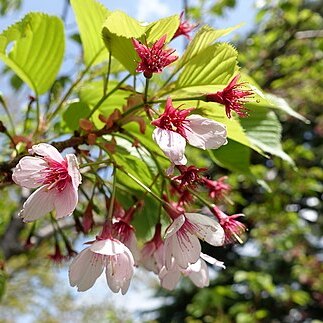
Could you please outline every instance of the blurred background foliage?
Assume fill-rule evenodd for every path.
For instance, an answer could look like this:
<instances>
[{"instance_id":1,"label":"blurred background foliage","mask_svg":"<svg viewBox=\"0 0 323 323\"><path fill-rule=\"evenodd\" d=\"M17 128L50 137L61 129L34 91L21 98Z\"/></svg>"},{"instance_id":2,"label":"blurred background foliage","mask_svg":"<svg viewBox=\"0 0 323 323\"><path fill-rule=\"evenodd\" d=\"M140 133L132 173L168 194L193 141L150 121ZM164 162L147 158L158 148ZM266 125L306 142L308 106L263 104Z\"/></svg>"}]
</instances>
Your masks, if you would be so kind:
<instances>
[{"instance_id":1,"label":"blurred background foliage","mask_svg":"<svg viewBox=\"0 0 323 323\"><path fill-rule=\"evenodd\" d=\"M157 310L158 322L236 322L240 323L267 322L322 322L323 295L322 236L322 188L323 172L322 168L323 104L323 22L321 1L277 0L273 1L257 1L256 25L253 31L244 38L238 39L236 43L240 64L265 92L280 97L281 104L287 104L311 121L307 123L285 115L279 115L283 130L283 147L295 162L297 170L277 158L264 159L255 154L251 156L251 169L265 180L271 191L264 189L243 175L231 173L230 178L234 191L231 197L234 202L233 213L245 213L249 232L244 245L227 248L224 253L215 252L218 258L225 262L227 269L216 273L210 287L198 290L186 282L172 294L172 303ZM201 0L197 6L191 7L189 12L199 21L207 20L230 14L230 10L237 5L238 1L225 0L217 1L205 1ZM216 167L214 171L218 176L227 174L225 170ZM170 297L163 290L158 294Z\"/></svg>"},{"instance_id":2,"label":"blurred background foliage","mask_svg":"<svg viewBox=\"0 0 323 323\"><path fill-rule=\"evenodd\" d=\"M323 6L320 0L264 0L255 2L257 12L255 30L235 41L235 45L238 49L240 65L268 93L277 96L280 104L290 106L311 122L304 122L283 114L278 115L282 123L284 149L295 162L297 169L277 158L267 158L254 154L250 156L250 167L253 173L264 180L268 187L261 186L245 174L231 172L214 165L212 171L216 176L229 175L229 181L234 189L230 197L235 204L226 206L230 213L242 213L246 215L245 222L249 229L243 245L207 251L226 263L227 270L212 272L213 279L209 288L197 289L184 279L179 288L171 293L161 290L156 290L156 296L164 298L163 304L152 313L156 322L217 322L221 323L232 322L244 323L263 322L322 322L323 293L322 238L322 196L323 116L321 112L323 103ZM44 241L41 248L31 252L27 250L16 257L14 252L6 264L0 259L0 297L5 294L0 305L0 322L15 322L15 318L27 314L37 317L37 322L131 322L130 316L103 303L92 305L80 304L66 291L62 291L56 283L57 274L48 269L50 262L43 259L50 253L48 241ZM217 17L230 15L230 11L242 0L221 0L217 1L199 0L194 7L189 1L185 1L188 8L188 16L198 22L215 22ZM16 198L3 189L0 201L0 244L4 241L5 229L15 209ZM5 15L18 8L22 1L0 0L0 14ZM51 309L38 306L40 300L51 303ZM9 261L11 272L5 269ZM23 238L27 240L28 230Z\"/></svg>"}]
</instances>

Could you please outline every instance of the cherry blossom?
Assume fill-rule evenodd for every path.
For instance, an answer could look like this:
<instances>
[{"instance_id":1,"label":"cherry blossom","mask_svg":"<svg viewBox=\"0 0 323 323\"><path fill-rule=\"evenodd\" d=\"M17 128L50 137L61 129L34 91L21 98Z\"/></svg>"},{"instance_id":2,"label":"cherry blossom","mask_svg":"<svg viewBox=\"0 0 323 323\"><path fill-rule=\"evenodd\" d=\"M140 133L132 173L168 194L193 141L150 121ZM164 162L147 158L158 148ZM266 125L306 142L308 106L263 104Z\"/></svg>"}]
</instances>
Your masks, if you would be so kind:
<instances>
[{"instance_id":1,"label":"cherry blossom","mask_svg":"<svg viewBox=\"0 0 323 323\"><path fill-rule=\"evenodd\" d=\"M212 93L206 94L206 102L214 102L219 103L225 106L226 116L231 119L231 110L235 111L239 117L248 117L248 109L243 105L249 100L246 100L254 95L254 93L252 90L242 89L243 83L237 83L240 76L238 73L223 90Z\"/></svg>"},{"instance_id":2,"label":"cherry blossom","mask_svg":"<svg viewBox=\"0 0 323 323\"><path fill-rule=\"evenodd\" d=\"M160 282L162 287L169 290L174 290L182 275L188 277L197 287L201 288L205 287L209 285L209 273L206 261L213 265L223 268L225 268L224 263L215 259L215 258L209 256L201 253L199 258L196 263L191 264L185 269L175 265L175 261L172 262L172 267L168 270L164 265L159 273Z\"/></svg>"},{"instance_id":3,"label":"cherry blossom","mask_svg":"<svg viewBox=\"0 0 323 323\"><path fill-rule=\"evenodd\" d=\"M85 291L92 287L99 276L105 271L108 287L115 293L121 292L124 295L128 290L134 269L134 259L130 250L122 243L118 240L111 237L104 239L99 238L88 247L79 253L72 262L69 269L69 278L71 287L77 286L77 291Z\"/></svg>"},{"instance_id":4,"label":"cherry blossom","mask_svg":"<svg viewBox=\"0 0 323 323\"><path fill-rule=\"evenodd\" d=\"M159 222L155 227L155 233L152 239L145 243L143 248L141 251L141 258L140 262L147 270L152 271L157 274L158 274L162 267L164 262L163 257L164 259L164 243L161 236L161 225Z\"/></svg>"},{"instance_id":5,"label":"cherry blossom","mask_svg":"<svg viewBox=\"0 0 323 323\"><path fill-rule=\"evenodd\" d=\"M205 118L199 115L189 115L194 108L180 110L174 108L170 97L168 97L166 103L164 113L157 119L151 122L154 126L158 127L153 131L153 138L173 164L178 165L185 165L187 162L185 155L186 140L191 145L204 150L207 149L215 149L227 143L227 134L225 125L222 124L210 119Z\"/></svg>"},{"instance_id":6,"label":"cherry blossom","mask_svg":"<svg viewBox=\"0 0 323 323\"><path fill-rule=\"evenodd\" d=\"M184 18L184 10L180 15L180 24L174 35L172 39L182 35L188 39L189 41L191 37L190 37L189 33L194 29L198 26L195 24L191 24L186 20Z\"/></svg>"},{"instance_id":7,"label":"cherry blossom","mask_svg":"<svg viewBox=\"0 0 323 323\"><path fill-rule=\"evenodd\" d=\"M81 182L81 176L79 170L77 158L74 154L67 154L64 159L56 148L49 144L43 143L32 146L29 152L37 156L26 156L21 159L16 167L13 171L12 177L15 183L26 188L39 188L31 194L24 204L20 215L24 222L28 222L33 221L39 218L55 209L56 213L56 218L61 218L71 214L74 210L78 201L78 187Z\"/></svg>"},{"instance_id":8,"label":"cherry blossom","mask_svg":"<svg viewBox=\"0 0 323 323\"><path fill-rule=\"evenodd\" d=\"M224 182L227 178L225 175L217 180L211 180L204 177L203 180L203 184L205 185L209 192L209 196L214 199L218 199L222 198L227 195L230 191L231 189L229 184L224 183Z\"/></svg>"},{"instance_id":9,"label":"cherry blossom","mask_svg":"<svg viewBox=\"0 0 323 323\"><path fill-rule=\"evenodd\" d=\"M211 211L215 216L218 220L225 233L225 244L229 244L237 242L242 243L240 236L242 234L246 231L246 226L242 223L236 220L236 218L244 216L244 214L237 214L229 216L222 211L216 206L214 205Z\"/></svg>"},{"instance_id":10,"label":"cherry blossom","mask_svg":"<svg viewBox=\"0 0 323 323\"><path fill-rule=\"evenodd\" d=\"M179 58L177 55L171 55L176 51L171 49L163 49L166 41L167 35L164 35L158 40L150 47L143 44L136 39L132 39L132 41L134 48L141 60L138 64L137 69L136 67L136 72L143 72L143 75L148 79L152 77L153 73L158 73L162 72L164 68L172 63Z\"/></svg>"},{"instance_id":11,"label":"cherry blossom","mask_svg":"<svg viewBox=\"0 0 323 323\"><path fill-rule=\"evenodd\" d=\"M165 235L165 265L167 270L173 267L174 263L185 270L190 264L196 263L200 256L201 252L201 247L199 239L200 239L214 246L221 246L224 242L224 232L221 226L213 219L201 214L195 213L184 213L174 218L171 224L167 229Z\"/></svg>"}]
</instances>

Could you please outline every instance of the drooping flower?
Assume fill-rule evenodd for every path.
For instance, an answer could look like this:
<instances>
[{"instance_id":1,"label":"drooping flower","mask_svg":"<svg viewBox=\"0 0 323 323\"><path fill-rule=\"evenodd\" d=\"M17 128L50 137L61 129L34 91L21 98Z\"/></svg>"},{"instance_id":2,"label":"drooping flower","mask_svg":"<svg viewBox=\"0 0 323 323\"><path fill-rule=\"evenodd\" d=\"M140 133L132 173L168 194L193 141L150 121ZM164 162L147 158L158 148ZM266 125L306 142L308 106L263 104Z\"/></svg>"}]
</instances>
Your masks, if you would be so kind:
<instances>
[{"instance_id":1,"label":"drooping flower","mask_svg":"<svg viewBox=\"0 0 323 323\"><path fill-rule=\"evenodd\" d=\"M155 227L155 231L154 235L152 239L145 243L143 248L141 251L141 257L140 262L147 270L152 271L156 274L158 274L161 269L163 265L164 251L164 241L162 240L161 233L161 225L159 222Z\"/></svg>"},{"instance_id":2,"label":"drooping flower","mask_svg":"<svg viewBox=\"0 0 323 323\"><path fill-rule=\"evenodd\" d=\"M74 154L67 154L64 159L56 148L49 144L43 143L32 146L29 152L39 156L26 156L21 159L16 167L13 171L12 177L15 183L26 188L35 188L40 187L36 191L31 194L24 204L20 215L25 222L34 221L52 210L56 209L56 218L61 218L71 214L74 210L78 201L78 187L81 182L81 176L79 170L77 158Z\"/></svg>"},{"instance_id":3,"label":"drooping flower","mask_svg":"<svg viewBox=\"0 0 323 323\"><path fill-rule=\"evenodd\" d=\"M159 273L160 282L162 287L169 290L174 290L182 275L188 277L197 287L201 288L205 287L209 285L209 273L208 268L205 261L206 261L213 265L223 268L225 268L224 263L215 259L215 258L209 256L201 253L199 258L196 263L190 264L186 269L176 266L174 260L172 266L169 270L164 265Z\"/></svg>"},{"instance_id":4,"label":"drooping flower","mask_svg":"<svg viewBox=\"0 0 323 323\"><path fill-rule=\"evenodd\" d=\"M77 286L77 291L85 291L92 287L97 279L105 269L105 272L108 286L114 293L118 293L120 290L123 295L127 292L133 275L134 261L131 251L122 243L118 240L111 237L104 239L98 239L88 247L79 253L74 259L69 268L69 278L71 287Z\"/></svg>"},{"instance_id":5,"label":"drooping flower","mask_svg":"<svg viewBox=\"0 0 323 323\"><path fill-rule=\"evenodd\" d=\"M236 220L239 216L240 217L244 216L244 214L237 214L229 216L222 211L216 206L214 205L211 211L215 216L218 220L225 233L225 244L229 244L237 242L241 243L243 242L240 237L246 230L246 226L242 223Z\"/></svg>"},{"instance_id":6,"label":"drooping flower","mask_svg":"<svg viewBox=\"0 0 323 323\"><path fill-rule=\"evenodd\" d=\"M173 219L173 221L166 231L165 236L165 264L167 271L175 264L181 268L186 269L191 264L196 263L200 256L201 252L201 247L199 239L200 239L214 246L221 246L224 242L224 232L221 226L214 220L204 215L196 213L184 213Z\"/></svg>"},{"instance_id":7,"label":"drooping flower","mask_svg":"<svg viewBox=\"0 0 323 323\"><path fill-rule=\"evenodd\" d=\"M162 72L164 68L174 62L179 57L176 55L171 55L176 51L171 49L163 49L166 41L167 35L164 35L158 40L150 47L143 44L137 40L133 38L132 41L134 48L141 60L138 64L137 69L136 67L136 72L143 72L143 75L148 79L152 77L153 73L158 73Z\"/></svg>"},{"instance_id":8,"label":"drooping flower","mask_svg":"<svg viewBox=\"0 0 323 323\"><path fill-rule=\"evenodd\" d=\"M215 102L224 105L227 117L231 119L231 111L235 111L239 117L248 117L248 109L243 105L248 102L248 98L251 98L255 93L251 90L243 89L242 86L246 83L237 83L240 77L238 73L223 90L212 93L206 94L205 99L206 102Z\"/></svg>"},{"instance_id":9,"label":"drooping flower","mask_svg":"<svg viewBox=\"0 0 323 323\"><path fill-rule=\"evenodd\" d=\"M203 172L207 169L205 168L198 168L193 165L187 167L184 165L178 165L177 168L180 171L181 175L176 176L171 179L180 182L180 188L187 187L192 188L196 187L197 184L202 182L202 178L201 178L199 173Z\"/></svg>"},{"instance_id":10,"label":"drooping flower","mask_svg":"<svg viewBox=\"0 0 323 323\"><path fill-rule=\"evenodd\" d=\"M140 257L140 253L139 253L137 240L134 227L131 224L132 219L137 209L142 207L143 203L142 201L139 201L126 210L115 200L114 207L113 215L112 234L113 236L127 246L130 250L136 262L136 264Z\"/></svg>"},{"instance_id":11,"label":"drooping flower","mask_svg":"<svg viewBox=\"0 0 323 323\"><path fill-rule=\"evenodd\" d=\"M172 39L182 35L186 37L186 38L190 40L190 38L191 38L189 34L193 29L197 27L197 25L195 24L191 24L186 20L184 18L184 10L180 15L180 24L174 35Z\"/></svg>"},{"instance_id":12,"label":"drooping flower","mask_svg":"<svg viewBox=\"0 0 323 323\"><path fill-rule=\"evenodd\" d=\"M205 185L209 192L209 196L214 199L220 199L226 196L226 194L228 194L230 190L231 189L229 184L224 183L227 177L225 175L217 180L211 180L204 177L203 178L202 180L204 185Z\"/></svg>"},{"instance_id":13,"label":"drooping flower","mask_svg":"<svg viewBox=\"0 0 323 323\"><path fill-rule=\"evenodd\" d=\"M174 108L170 97L168 97L166 103L164 113L157 119L151 122L151 124L157 127L153 132L153 138L173 164L178 165L185 165L187 161L185 154L186 141L193 146L202 149L215 149L227 143L226 134L226 127L222 124L210 119L205 118L199 115L189 115L194 108L180 110Z\"/></svg>"}]
</instances>

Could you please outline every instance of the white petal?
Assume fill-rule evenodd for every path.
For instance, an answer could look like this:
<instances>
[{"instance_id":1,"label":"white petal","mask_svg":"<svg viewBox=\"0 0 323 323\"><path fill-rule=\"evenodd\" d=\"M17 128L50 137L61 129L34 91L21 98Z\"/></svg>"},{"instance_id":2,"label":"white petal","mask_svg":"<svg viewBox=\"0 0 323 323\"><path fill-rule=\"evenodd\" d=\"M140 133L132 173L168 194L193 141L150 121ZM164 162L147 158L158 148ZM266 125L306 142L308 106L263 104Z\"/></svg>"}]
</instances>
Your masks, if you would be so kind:
<instances>
[{"instance_id":1,"label":"white petal","mask_svg":"<svg viewBox=\"0 0 323 323\"><path fill-rule=\"evenodd\" d=\"M188 267L190 263L195 263L199 258L201 251L201 246L199 241L197 237L186 230L185 232L179 234L179 233L170 237L165 240L165 266L169 271L173 266L173 262L180 267L184 269Z\"/></svg>"},{"instance_id":2,"label":"white petal","mask_svg":"<svg viewBox=\"0 0 323 323\"><path fill-rule=\"evenodd\" d=\"M177 133L172 131L159 128L156 128L153 132L153 139L159 146L163 151L168 158L176 165L184 165L188 162L184 154L185 153L186 139Z\"/></svg>"},{"instance_id":3,"label":"white petal","mask_svg":"<svg viewBox=\"0 0 323 323\"><path fill-rule=\"evenodd\" d=\"M197 147L201 149L215 149L227 143L227 134L225 125L224 125L213 120L202 117L198 115L192 115L186 118L190 121L188 128L185 132L187 137L187 141L193 146Z\"/></svg>"},{"instance_id":4,"label":"white petal","mask_svg":"<svg viewBox=\"0 0 323 323\"><path fill-rule=\"evenodd\" d=\"M185 218L184 214L182 214L175 219L174 219L170 226L166 229L165 235L164 237L165 239L171 236L177 232L183 225L185 222Z\"/></svg>"},{"instance_id":5,"label":"white petal","mask_svg":"<svg viewBox=\"0 0 323 323\"><path fill-rule=\"evenodd\" d=\"M91 251L92 251L99 254L111 256L125 252L124 251L129 249L123 244L119 241L115 239L107 239L105 240L98 240L93 243L90 247Z\"/></svg>"},{"instance_id":6,"label":"white petal","mask_svg":"<svg viewBox=\"0 0 323 323\"><path fill-rule=\"evenodd\" d=\"M186 218L193 224L196 229L196 234L200 239L205 241L214 246L221 246L224 244L225 234L223 229L218 222L202 214L194 213L185 213Z\"/></svg>"},{"instance_id":7,"label":"white petal","mask_svg":"<svg viewBox=\"0 0 323 323\"><path fill-rule=\"evenodd\" d=\"M216 259L206 254L202 253L201 252L200 257L209 263L216 266L220 267L224 269L226 268L224 264L224 262L219 261Z\"/></svg>"},{"instance_id":8,"label":"white petal","mask_svg":"<svg viewBox=\"0 0 323 323\"><path fill-rule=\"evenodd\" d=\"M57 149L53 146L49 144L45 143L40 143L32 146L32 149L28 150L31 152L29 153L34 153L41 156L46 157L48 157L58 162L63 162L64 159L63 158Z\"/></svg>"},{"instance_id":9,"label":"white petal","mask_svg":"<svg viewBox=\"0 0 323 323\"><path fill-rule=\"evenodd\" d=\"M78 200L78 193L74 186L73 186L72 182L68 182L64 190L60 192L58 191L57 190L54 202L54 206L56 210L56 218L61 218L69 215L75 210Z\"/></svg>"},{"instance_id":10,"label":"white petal","mask_svg":"<svg viewBox=\"0 0 323 323\"><path fill-rule=\"evenodd\" d=\"M104 257L100 255L93 253L90 248L86 248L74 259L69 268L69 278L71 287L77 286L79 291L85 291L93 286L98 277L102 274L104 267Z\"/></svg>"},{"instance_id":11,"label":"white petal","mask_svg":"<svg viewBox=\"0 0 323 323\"><path fill-rule=\"evenodd\" d=\"M45 176L40 172L45 169L49 165L43 159L38 157L26 156L21 159L16 167L14 168L12 178L16 184L28 188L35 188L40 186L43 182Z\"/></svg>"},{"instance_id":12,"label":"white petal","mask_svg":"<svg viewBox=\"0 0 323 323\"><path fill-rule=\"evenodd\" d=\"M31 194L24 204L22 210L19 215L23 220L24 222L28 222L33 221L43 216L48 213L54 209L54 203L56 196L56 192L53 190L47 190L48 185L44 185Z\"/></svg>"},{"instance_id":13,"label":"white petal","mask_svg":"<svg viewBox=\"0 0 323 323\"><path fill-rule=\"evenodd\" d=\"M116 293L120 291L124 295L128 290L133 273L134 260L130 251L128 250L123 253L109 257L109 261L107 263L106 272L106 276L108 285L112 291Z\"/></svg>"},{"instance_id":14,"label":"white petal","mask_svg":"<svg viewBox=\"0 0 323 323\"><path fill-rule=\"evenodd\" d=\"M79 166L78 161L75 155L73 154L67 154L66 157L68 168L68 174L71 176L72 182L76 190L82 181L82 178L79 170Z\"/></svg>"},{"instance_id":15,"label":"white petal","mask_svg":"<svg viewBox=\"0 0 323 323\"><path fill-rule=\"evenodd\" d=\"M175 288L178 283L180 279L181 274L179 270L175 270L169 271L164 267L160 270L159 277L161 282L161 286L166 289L168 290L172 290L175 289Z\"/></svg>"},{"instance_id":16,"label":"white petal","mask_svg":"<svg viewBox=\"0 0 323 323\"><path fill-rule=\"evenodd\" d=\"M200 260L201 264L200 265L200 271L191 271L189 275L188 276L191 280L197 287L201 288L205 287L209 285L209 276L208 269L206 263L202 260Z\"/></svg>"}]
</instances>

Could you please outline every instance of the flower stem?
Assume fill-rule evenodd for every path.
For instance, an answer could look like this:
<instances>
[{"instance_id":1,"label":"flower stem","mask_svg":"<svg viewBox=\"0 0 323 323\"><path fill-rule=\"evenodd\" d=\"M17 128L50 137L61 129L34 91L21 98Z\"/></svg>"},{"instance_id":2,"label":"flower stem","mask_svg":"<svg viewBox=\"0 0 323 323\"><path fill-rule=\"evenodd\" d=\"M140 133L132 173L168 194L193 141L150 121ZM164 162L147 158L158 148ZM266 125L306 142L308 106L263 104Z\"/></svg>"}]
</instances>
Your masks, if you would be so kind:
<instances>
[{"instance_id":1,"label":"flower stem","mask_svg":"<svg viewBox=\"0 0 323 323\"><path fill-rule=\"evenodd\" d=\"M107 221L110 223L112 223L112 219L114 206L115 199L116 187L116 181L117 183L116 177L117 173L117 169L115 166L114 171L112 187L112 190L110 199L110 203L107 217Z\"/></svg>"},{"instance_id":2,"label":"flower stem","mask_svg":"<svg viewBox=\"0 0 323 323\"><path fill-rule=\"evenodd\" d=\"M103 94L106 95L108 87L109 80L111 69L111 51L109 51L108 66L108 71L106 77L104 79L104 85Z\"/></svg>"},{"instance_id":3,"label":"flower stem","mask_svg":"<svg viewBox=\"0 0 323 323\"><path fill-rule=\"evenodd\" d=\"M121 171L133 180L140 186L143 188L155 198L160 202L164 204L166 203L165 201L156 194L147 186L134 176L131 174L127 172L120 167L119 166L120 171Z\"/></svg>"},{"instance_id":4,"label":"flower stem","mask_svg":"<svg viewBox=\"0 0 323 323\"><path fill-rule=\"evenodd\" d=\"M93 162L84 163L80 165L79 164L79 168L83 168L89 166L93 166L103 164L107 163L105 164L111 163L111 160L110 159L106 159L104 160Z\"/></svg>"},{"instance_id":5,"label":"flower stem","mask_svg":"<svg viewBox=\"0 0 323 323\"><path fill-rule=\"evenodd\" d=\"M132 75L130 74L129 74L121 80L112 90L104 95L103 96L97 103L93 108L87 118L90 118L94 113L102 104L108 97L118 90L121 85Z\"/></svg>"},{"instance_id":6,"label":"flower stem","mask_svg":"<svg viewBox=\"0 0 323 323\"><path fill-rule=\"evenodd\" d=\"M63 96L61 100L58 104L56 108L51 115L48 116L48 122L52 120L56 115L59 111L68 97L69 97L73 90L83 78L92 66L96 59L101 53L104 49L106 47L102 47L102 49L97 53L86 67L81 73L80 75L74 82L67 91L65 95Z\"/></svg>"},{"instance_id":7,"label":"flower stem","mask_svg":"<svg viewBox=\"0 0 323 323\"><path fill-rule=\"evenodd\" d=\"M8 120L12 129L12 132L15 136L15 127L10 113L5 101L4 100L1 94L0 95L0 102L3 107L8 118Z\"/></svg>"}]
</instances>

